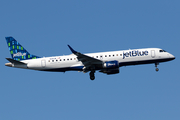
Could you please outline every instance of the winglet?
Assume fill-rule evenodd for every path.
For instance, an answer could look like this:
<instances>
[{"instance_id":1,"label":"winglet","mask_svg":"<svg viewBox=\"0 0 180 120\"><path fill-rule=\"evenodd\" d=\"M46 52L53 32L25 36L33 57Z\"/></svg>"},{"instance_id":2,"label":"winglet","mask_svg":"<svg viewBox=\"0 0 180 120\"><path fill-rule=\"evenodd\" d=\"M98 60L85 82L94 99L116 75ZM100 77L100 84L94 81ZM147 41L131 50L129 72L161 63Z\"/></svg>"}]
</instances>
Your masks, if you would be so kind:
<instances>
[{"instance_id":1,"label":"winglet","mask_svg":"<svg viewBox=\"0 0 180 120\"><path fill-rule=\"evenodd\" d=\"M72 53L76 54L78 52L76 51L69 45L68 46L70 49Z\"/></svg>"}]
</instances>

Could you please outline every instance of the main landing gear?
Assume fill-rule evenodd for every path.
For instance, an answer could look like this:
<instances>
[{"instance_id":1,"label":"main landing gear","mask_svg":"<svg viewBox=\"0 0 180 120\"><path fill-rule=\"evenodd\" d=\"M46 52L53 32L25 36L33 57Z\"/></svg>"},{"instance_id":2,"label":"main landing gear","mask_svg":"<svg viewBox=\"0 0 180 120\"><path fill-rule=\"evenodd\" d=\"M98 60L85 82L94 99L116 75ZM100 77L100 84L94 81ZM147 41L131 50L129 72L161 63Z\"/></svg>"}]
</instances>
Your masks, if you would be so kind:
<instances>
[{"instance_id":1,"label":"main landing gear","mask_svg":"<svg viewBox=\"0 0 180 120\"><path fill-rule=\"evenodd\" d=\"M156 67L160 64L159 63L155 63L156 70L155 68L156 72L157 72L160 70Z\"/></svg>"},{"instance_id":2,"label":"main landing gear","mask_svg":"<svg viewBox=\"0 0 180 120\"><path fill-rule=\"evenodd\" d=\"M95 71L92 71L88 74L90 75L90 79L93 80L95 79L95 74L94 76Z\"/></svg>"}]
</instances>

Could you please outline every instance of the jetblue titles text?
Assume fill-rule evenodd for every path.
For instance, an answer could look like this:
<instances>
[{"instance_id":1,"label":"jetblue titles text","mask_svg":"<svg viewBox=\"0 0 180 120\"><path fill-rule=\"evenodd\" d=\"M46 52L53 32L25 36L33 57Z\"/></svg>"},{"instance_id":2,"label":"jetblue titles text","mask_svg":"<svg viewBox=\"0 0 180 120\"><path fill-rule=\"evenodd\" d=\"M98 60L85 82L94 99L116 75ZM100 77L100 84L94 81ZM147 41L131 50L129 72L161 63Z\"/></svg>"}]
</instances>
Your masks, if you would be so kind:
<instances>
[{"instance_id":1,"label":"jetblue titles text","mask_svg":"<svg viewBox=\"0 0 180 120\"><path fill-rule=\"evenodd\" d=\"M127 57L132 57L139 56L143 56L148 55L148 51L146 51L148 50L144 51L134 50L136 51L123 52L123 59Z\"/></svg>"}]
</instances>

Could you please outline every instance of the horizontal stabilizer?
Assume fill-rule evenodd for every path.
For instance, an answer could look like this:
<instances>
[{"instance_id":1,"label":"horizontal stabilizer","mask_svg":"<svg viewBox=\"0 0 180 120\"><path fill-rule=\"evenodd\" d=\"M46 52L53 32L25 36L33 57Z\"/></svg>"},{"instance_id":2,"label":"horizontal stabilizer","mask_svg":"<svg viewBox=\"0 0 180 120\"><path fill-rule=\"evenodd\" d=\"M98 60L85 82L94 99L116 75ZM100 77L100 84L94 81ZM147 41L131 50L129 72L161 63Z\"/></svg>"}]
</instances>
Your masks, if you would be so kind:
<instances>
[{"instance_id":1,"label":"horizontal stabilizer","mask_svg":"<svg viewBox=\"0 0 180 120\"><path fill-rule=\"evenodd\" d=\"M17 65L17 64L22 65L27 65L24 63L10 58L6 58L8 61Z\"/></svg>"}]
</instances>

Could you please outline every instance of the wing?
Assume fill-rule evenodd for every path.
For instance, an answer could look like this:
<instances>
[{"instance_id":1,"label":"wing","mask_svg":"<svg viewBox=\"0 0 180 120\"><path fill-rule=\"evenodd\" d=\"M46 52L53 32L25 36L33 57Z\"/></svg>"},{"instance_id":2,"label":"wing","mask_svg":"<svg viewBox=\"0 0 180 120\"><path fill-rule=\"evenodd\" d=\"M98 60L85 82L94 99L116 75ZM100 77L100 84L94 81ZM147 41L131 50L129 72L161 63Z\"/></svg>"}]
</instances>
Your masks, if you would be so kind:
<instances>
[{"instance_id":1,"label":"wing","mask_svg":"<svg viewBox=\"0 0 180 120\"><path fill-rule=\"evenodd\" d=\"M88 56L76 51L70 46L68 44L68 46L72 52L72 53L76 55L78 60L81 61L86 68L90 68L93 67L98 64L99 66L99 64L103 64L103 61L102 61L98 59L96 59L92 57Z\"/></svg>"}]
</instances>

